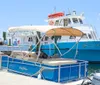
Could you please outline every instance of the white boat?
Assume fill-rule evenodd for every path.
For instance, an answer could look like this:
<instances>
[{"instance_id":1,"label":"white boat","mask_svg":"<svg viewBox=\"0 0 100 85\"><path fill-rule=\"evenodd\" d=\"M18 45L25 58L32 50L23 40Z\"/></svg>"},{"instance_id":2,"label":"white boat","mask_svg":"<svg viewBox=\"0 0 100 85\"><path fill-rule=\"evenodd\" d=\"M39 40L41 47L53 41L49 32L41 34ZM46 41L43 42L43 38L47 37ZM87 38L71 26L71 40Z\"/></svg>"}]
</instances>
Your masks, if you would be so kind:
<instances>
[{"instance_id":1,"label":"white boat","mask_svg":"<svg viewBox=\"0 0 100 85\"><path fill-rule=\"evenodd\" d=\"M90 62L100 62L100 40L99 40L96 32L93 27L93 26L86 24L83 23L84 16L82 14L78 16L76 14L74 10L73 14L69 14L65 15L63 12L59 12L52 14L51 13L48 17L48 21L49 25L43 26L44 25L38 26L24 26L14 27L10 27L8 30L11 36L12 37L13 35L13 38L10 38L12 41L12 45L15 38L16 39L20 42L16 45L24 46L25 49L29 49L27 48L28 46L33 44L33 47L36 42L35 36L34 38L33 35L33 29L37 29L40 30L40 35L42 35L42 33L49 29L53 28L62 27L62 28L65 27L67 28L70 27L76 28L82 31L83 33L84 31L84 34L77 46L70 52L64 56L63 57L65 58L70 55L72 56L68 57L67 58L72 58L72 59L74 58L82 60L86 60ZM80 37L70 36L66 36L68 37L63 36L59 36L58 41L57 40L59 48L61 52L62 53L66 52L63 50L67 49L66 50L72 49L71 48L79 38ZM45 44L42 49L43 49L43 51L47 54L49 53L48 48L48 47L50 43L52 47L52 41L54 41L52 37L51 39L47 37L45 40L46 41L50 40L48 41L50 42L45 43ZM55 48L52 48L52 51L50 55L53 55ZM25 29L30 29L26 31L26 32L25 34ZM77 52L75 49L78 47ZM23 30L19 31L17 30L21 29ZM76 56L73 55L77 54L76 55ZM19 32L17 33L14 32ZM24 33L22 33L23 31Z\"/></svg>"}]
</instances>

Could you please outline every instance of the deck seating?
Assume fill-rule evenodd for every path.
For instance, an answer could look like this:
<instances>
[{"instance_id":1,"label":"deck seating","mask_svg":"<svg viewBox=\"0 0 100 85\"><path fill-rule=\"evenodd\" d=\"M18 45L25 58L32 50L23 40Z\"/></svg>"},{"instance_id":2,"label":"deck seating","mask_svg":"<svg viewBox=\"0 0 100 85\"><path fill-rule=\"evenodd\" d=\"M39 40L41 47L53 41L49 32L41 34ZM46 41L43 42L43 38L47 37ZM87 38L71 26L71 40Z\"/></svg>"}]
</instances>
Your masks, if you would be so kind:
<instances>
[{"instance_id":1,"label":"deck seating","mask_svg":"<svg viewBox=\"0 0 100 85\"><path fill-rule=\"evenodd\" d=\"M52 58L50 59L46 59L42 61L43 64L55 66L68 64L76 64L78 62L75 60L69 59L57 58Z\"/></svg>"},{"instance_id":2,"label":"deck seating","mask_svg":"<svg viewBox=\"0 0 100 85\"><path fill-rule=\"evenodd\" d=\"M35 52L23 51L13 51L11 57L12 57L25 60L34 60L38 57L37 56Z\"/></svg>"},{"instance_id":3,"label":"deck seating","mask_svg":"<svg viewBox=\"0 0 100 85\"><path fill-rule=\"evenodd\" d=\"M39 63L42 63L47 65L58 66L58 65L65 65L65 64L76 64L77 62L76 60L72 60L72 59L63 59L63 58L59 58L59 56L57 55L52 56L51 58L40 58L38 60ZM27 61L37 61L37 54L35 52L29 52L29 51L13 51L13 53L12 53L12 57L14 57L14 58L23 59L23 60L27 60ZM42 53L42 54L44 54ZM42 55L43 56L43 55Z\"/></svg>"}]
</instances>

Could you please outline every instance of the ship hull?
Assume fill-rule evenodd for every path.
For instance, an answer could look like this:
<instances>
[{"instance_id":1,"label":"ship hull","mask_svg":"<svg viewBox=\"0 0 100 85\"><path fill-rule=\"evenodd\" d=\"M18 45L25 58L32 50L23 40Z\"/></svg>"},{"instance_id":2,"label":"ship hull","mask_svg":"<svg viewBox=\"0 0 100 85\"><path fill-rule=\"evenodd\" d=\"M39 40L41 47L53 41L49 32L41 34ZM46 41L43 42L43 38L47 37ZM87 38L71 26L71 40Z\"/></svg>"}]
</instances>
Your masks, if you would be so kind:
<instances>
[{"instance_id":1,"label":"ship hull","mask_svg":"<svg viewBox=\"0 0 100 85\"><path fill-rule=\"evenodd\" d=\"M57 43L57 45L59 48L59 49L61 52L63 54L69 50L71 49L71 51L70 51L64 55L60 57L69 58L74 58L82 60L86 60L90 62L93 62L98 63L96 62L100 63L100 41L90 41L86 42L88 41L82 41L84 42L79 42L78 45L76 45L73 49L72 46L77 42L63 42ZM52 55L56 52L59 53L58 51L53 44L49 44L51 45L43 45L42 47L42 51L43 51L51 56ZM49 49L48 51L49 47L51 47L51 52Z\"/></svg>"}]
</instances>

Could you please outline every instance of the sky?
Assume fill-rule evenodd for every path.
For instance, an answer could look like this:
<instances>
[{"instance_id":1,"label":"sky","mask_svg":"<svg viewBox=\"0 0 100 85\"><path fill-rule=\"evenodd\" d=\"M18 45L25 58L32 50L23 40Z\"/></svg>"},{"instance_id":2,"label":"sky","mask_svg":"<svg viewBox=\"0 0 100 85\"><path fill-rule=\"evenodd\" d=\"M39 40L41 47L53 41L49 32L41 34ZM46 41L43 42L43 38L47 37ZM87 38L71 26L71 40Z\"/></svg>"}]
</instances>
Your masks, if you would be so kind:
<instances>
[{"instance_id":1,"label":"sky","mask_svg":"<svg viewBox=\"0 0 100 85\"><path fill-rule=\"evenodd\" d=\"M70 9L70 11L71 11L75 10L77 13L77 15L82 14L80 13L84 12L85 20L86 18L86 23L92 25L97 31L100 37L100 0L0 0L0 33L1 35L2 31L8 31L6 30L10 27L16 26L31 25L47 25L48 23L44 21L47 19L48 14L50 14L54 12L54 8L56 8L56 11L59 12L63 12L68 13L68 9Z\"/></svg>"}]
</instances>

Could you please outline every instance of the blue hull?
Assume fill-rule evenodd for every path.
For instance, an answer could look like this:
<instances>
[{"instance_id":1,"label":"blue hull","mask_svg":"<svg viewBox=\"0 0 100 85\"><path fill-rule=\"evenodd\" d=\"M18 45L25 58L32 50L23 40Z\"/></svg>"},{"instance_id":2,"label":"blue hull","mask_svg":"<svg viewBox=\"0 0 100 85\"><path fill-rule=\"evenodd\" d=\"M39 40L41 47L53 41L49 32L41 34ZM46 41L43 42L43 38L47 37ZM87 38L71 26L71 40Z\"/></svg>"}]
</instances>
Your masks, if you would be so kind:
<instances>
[{"instance_id":1,"label":"blue hull","mask_svg":"<svg viewBox=\"0 0 100 85\"><path fill-rule=\"evenodd\" d=\"M84 79L87 75L87 67L88 63L87 65L88 62L82 61L77 61L77 63L75 64L67 64L58 66L58 65L56 66L48 65L35 62L27 61L19 59L9 57L8 59L8 56L2 56L1 62L2 68L7 68L8 71L20 74L27 75L25 76L37 77L41 71L42 77L43 79L52 81L57 82L63 82L74 81L80 79Z\"/></svg>"},{"instance_id":2,"label":"blue hull","mask_svg":"<svg viewBox=\"0 0 100 85\"><path fill-rule=\"evenodd\" d=\"M78 45L78 51L77 49L78 52L76 58L75 55L76 51L76 46L69 52L65 55L61 57L68 58L74 58L74 56L76 59L85 60L91 62L100 62L100 41L86 41L88 42L85 41L83 42L79 42ZM72 46L76 43L74 42L60 42L62 43L58 43L57 45L59 48L62 54L69 50L71 47L72 49ZM52 43L49 47L49 45L43 45L41 50L50 55L53 55L55 52L55 47ZM48 50L50 46L51 50L52 51ZM58 52L57 49L56 52Z\"/></svg>"}]
</instances>

